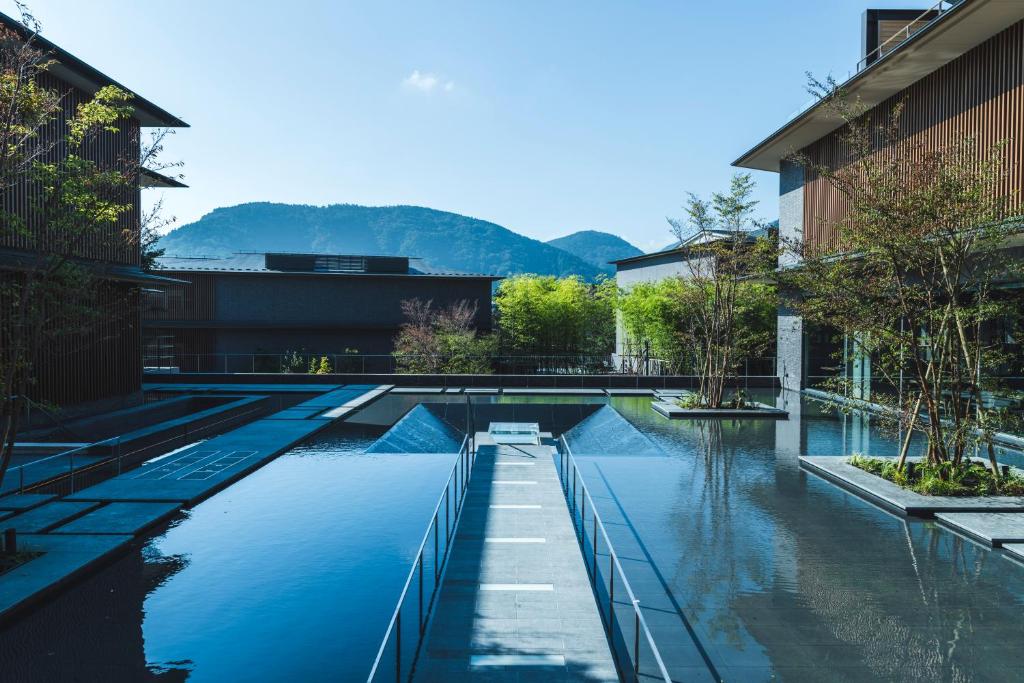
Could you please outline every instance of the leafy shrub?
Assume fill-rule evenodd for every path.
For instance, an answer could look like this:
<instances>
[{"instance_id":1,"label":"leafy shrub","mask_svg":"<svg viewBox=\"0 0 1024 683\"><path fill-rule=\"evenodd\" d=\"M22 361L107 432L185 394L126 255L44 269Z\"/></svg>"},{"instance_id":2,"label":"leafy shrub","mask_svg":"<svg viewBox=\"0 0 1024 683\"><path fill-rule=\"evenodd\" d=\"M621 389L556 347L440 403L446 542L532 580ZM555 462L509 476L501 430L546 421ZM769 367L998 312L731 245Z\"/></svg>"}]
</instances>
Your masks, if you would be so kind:
<instances>
[{"instance_id":1,"label":"leafy shrub","mask_svg":"<svg viewBox=\"0 0 1024 683\"><path fill-rule=\"evenodd\" d=\"M1000 495L1011 496L1024 495L1024 476L1012 470L997 476L983 462L966 460L959 466L947 461L935 465L925 462L909 463L900 470L895 460L877 458L856 454L847 460L851 465L923 495L948 496L981 496Z\"/></svg>"}]
</instances>

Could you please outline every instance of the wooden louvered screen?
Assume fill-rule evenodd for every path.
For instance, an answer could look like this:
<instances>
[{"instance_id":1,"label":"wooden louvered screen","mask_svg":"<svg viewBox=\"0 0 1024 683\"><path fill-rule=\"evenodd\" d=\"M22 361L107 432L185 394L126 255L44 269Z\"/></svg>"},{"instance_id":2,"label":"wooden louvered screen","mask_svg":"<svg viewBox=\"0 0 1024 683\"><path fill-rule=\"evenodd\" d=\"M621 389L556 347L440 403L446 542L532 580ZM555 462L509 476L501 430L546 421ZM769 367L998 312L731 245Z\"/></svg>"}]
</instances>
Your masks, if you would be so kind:
<instances>
[{"instance_id":1,"label":"wooden louvered screen","mask_svg":"<svg viewBox=\"0 0 1024 683\"><path fill-rule=\"evenodd\" d=\"M1019 22L877 106L872 115L877 123L886 120L898 102L905 102L902 123L909 141L933 148L940 148L966 136L977 138L979 150L987 150L1000 141L1006 141L1007 176L1000 193L1011 196L1016 210L1022 207L1021 191L1024 187L1024 22ZM830 252L841 250L836 225L846 211L844 198L823 179L808 168L804 198L804 227L807 246L812 250ZM802 150L813 163L838 169L849 160L838 131Z\"/></svg>"}]
</instances>

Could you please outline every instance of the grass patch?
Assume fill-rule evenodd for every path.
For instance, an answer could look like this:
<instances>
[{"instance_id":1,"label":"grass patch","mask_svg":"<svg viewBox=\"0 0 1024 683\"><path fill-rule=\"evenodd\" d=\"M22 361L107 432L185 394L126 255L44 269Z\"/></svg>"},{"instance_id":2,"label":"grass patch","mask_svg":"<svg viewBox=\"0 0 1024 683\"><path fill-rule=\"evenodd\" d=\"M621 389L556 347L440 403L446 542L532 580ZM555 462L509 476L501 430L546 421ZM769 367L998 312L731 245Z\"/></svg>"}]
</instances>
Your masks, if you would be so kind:
<instances>
[{"instance_id":1,"label":"grass patch","mask_svg":"<svg viewBox=\"0 0 1024 683\"><path fill-rule=\"evenodd\" d=\"M26 551L10 554L0 552L0 576L17 567L42 555L42 552L34 551Z\"/></svg>"},{"instance_id":2,"label":"grass patch","mask_svg":"<svg viewBox=\"0 0 1024 683\"><path fill-rule=\"evenodd\" d=\"M936 465L924 463L908 463L904 470L897 469L895 460L858 455L852 455L848 461L851 465L923 495L973 497L996 496L1024 496L1024 478L1011 470L1009 474L997 476L983 463L965 460L958 468L951 463Z\"/></svg>"}]
</instances>

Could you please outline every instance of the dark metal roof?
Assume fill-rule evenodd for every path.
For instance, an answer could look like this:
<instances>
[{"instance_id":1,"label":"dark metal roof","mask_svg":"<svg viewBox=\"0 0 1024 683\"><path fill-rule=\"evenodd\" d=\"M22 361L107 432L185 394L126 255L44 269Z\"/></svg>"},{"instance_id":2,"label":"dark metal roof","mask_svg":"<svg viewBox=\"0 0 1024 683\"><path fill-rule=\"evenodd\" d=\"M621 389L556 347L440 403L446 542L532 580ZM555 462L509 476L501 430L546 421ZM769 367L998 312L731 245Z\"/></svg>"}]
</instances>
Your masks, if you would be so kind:
<instances>
[{"instance_id":1,"label":"dark metal roof","mask_svg":"<svg viewBox=\"0 0 1024 683\"><path fill-rule=\"evenodd\" d=\"M501 280L502 275L465 273L409 266L405 272L375 272L348 270L308 270L276 269L267 267L267 254L263 252L246 252L224 257L192 257L162 256L157 259L157 266L160 270L184 272L233 273L252 273L263 274L365 277L405 277L468 278L494 280ZM347 255L325 254L287 254L287 256L311 256L345 258ZM382 256L368 256L364 258L395 258Z\"/></svg>"},{"instance_id":2,"label":"dark metal roof","mask_svg":"<svg viewBox=\"0 0 1024 683\"><path fill-rule=\"evenodd\" d=\"M25 39L31 38L41 51L50 55L57 62L49 68L49 72L65 81L90 93L108 85L113 85L133 94L131 104L135 110L135 116L142 126L159 127L188 127L187 123L146 99L40 35L34 34L20 22L6 14L0 13L0 24L15 31Z\"/></svg>"}]
</instances>

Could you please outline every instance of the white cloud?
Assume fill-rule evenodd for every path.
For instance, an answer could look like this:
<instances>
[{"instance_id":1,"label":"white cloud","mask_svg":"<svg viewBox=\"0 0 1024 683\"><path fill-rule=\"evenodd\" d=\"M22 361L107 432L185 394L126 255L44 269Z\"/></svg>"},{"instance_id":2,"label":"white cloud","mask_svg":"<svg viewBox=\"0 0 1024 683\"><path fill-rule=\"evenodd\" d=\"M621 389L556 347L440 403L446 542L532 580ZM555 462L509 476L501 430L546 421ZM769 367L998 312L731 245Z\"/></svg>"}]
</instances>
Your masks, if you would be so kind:
<instances>
[{"instance_id":1,"label":"white cloud","mask_svg":"<svg viewBox=\"0 0 1024 683\"><path fill-rule=\"evenodd\" d=\"M422 72L418 70L414 70L402 83L405 87L426 93L430 93L439 88L446 92L450 92L454 90L455 85L453 81L449 80L444 80L435 74L427 72Z\"/></svg>"}]
</instances>

